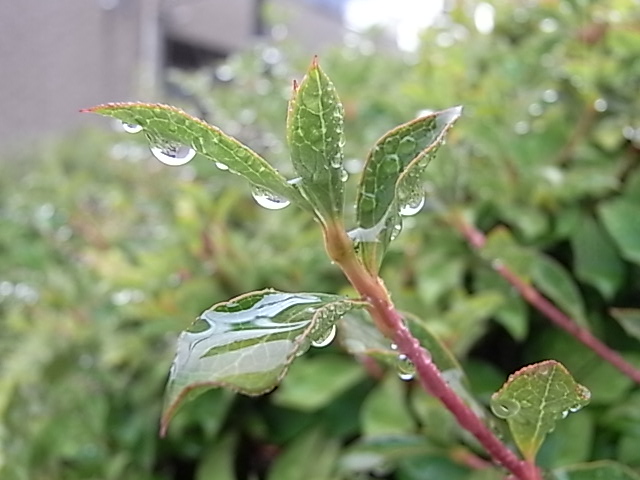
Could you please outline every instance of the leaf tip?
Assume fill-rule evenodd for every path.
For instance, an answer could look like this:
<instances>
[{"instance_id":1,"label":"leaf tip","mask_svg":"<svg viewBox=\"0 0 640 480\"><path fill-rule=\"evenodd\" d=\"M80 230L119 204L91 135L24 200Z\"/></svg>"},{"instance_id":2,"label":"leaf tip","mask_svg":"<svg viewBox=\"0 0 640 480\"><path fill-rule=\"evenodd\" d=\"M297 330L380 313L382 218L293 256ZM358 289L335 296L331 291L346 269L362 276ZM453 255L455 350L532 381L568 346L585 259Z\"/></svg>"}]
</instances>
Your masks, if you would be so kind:
<instances>
[{"instance_id":1,"label":"leaf tip","mask_svg":"<svg viewBox=\"0 0 640 480\"><path fill-rule=\"evenodd\" d=\"M319 66L318 57L317 53L316 55L314 55L312 60L311 67L313 69L317 69Z\"/></svg>"},{"instance_id":2,"label":"leaf tip","mask_svg":"<svg viewBox=\"0 0 640 480\"><path fill-rule=\"evenodd\" d=\"M296 93L298 91L299 85L297 81L298 80L293 79L292 86L293 84L293 92Z\"/></svg>"}]
</instances>

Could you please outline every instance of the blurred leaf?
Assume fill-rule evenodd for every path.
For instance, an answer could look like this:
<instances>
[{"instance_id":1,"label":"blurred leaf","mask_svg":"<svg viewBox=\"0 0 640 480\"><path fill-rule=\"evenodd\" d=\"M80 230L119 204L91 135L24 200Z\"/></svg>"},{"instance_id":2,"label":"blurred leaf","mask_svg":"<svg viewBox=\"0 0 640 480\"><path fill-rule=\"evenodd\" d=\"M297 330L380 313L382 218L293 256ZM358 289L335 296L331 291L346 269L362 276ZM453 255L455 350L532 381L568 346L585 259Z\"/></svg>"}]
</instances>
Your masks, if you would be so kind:
<instances>
[{"instance_id":1,"label":"blurred leaf","mask_svg":"<svg viewBox=\"0 0 640 480\"><path fill-rule=\"evenodd\" d=\"M584 214L571 238L575 272L577 277L583 281L592 285L599 290L605 298L611 298L620 286L624 276L624 266L612 242L608 236L602 229L596 220Z\"/></svg>"},{"instance_id":2,"label":"blurred leaf","mask_svg":"<svg viewBox=\"0 0 640 480\"><path fill-rule=\"evenodd\" d=\"M369 270L377 272L389 242L398 233L397 228L401 224L400 215L403 208L420 208L424 201L424 190L421 178L425 169L444 140L447 132L461 115L462 107L455 107L427 115L395 128L378 140L368 156L359 186L356 206L357 212L357 228L352 233L354 240L359 243L358 253Z\"/></svg>"},{"instance_id":3,"label":"blurred leaf","mask_svg":"<svg viewBox=\"0 0 640 480\"><path fill-rule=\"evenodd\" d=\"M535 253L528 249L519 245L508 228L500 226L495 228L488 233L486 237L486 241L479 254L488 262L502 262L512 271L522 278L523 281L528 281L535 262Z\"/></svg>"},{"instance_id":4,"label":"blurred leaf","mask_svg":"<svg viewBox=\"0 0 640 480\"><path fill-rule=\"evenodd\" d=\"M407 400L401 380L395 375L387 375L382 381L368 396L362 406L361 415L362 434L366 437L374 437L384 435L406 434L412 432L415 427L415 423L407 408Z\"/></svg>"},{"instance_id":5,"label":"blurred leaf","mask_svg":"<svg viewBox=\"0 0 640 480\"><path fill-rule=\"evenodd\" d=\"M269 472L268 480L299 480L301 475L310 480L335 480L335 470L340 449L340 445L337 440L327 437L320 429L307 432L290 443L286 448L283 453L278 456Z\"/></svg>"},{"instance_id":6,"label":"blurred leaf","mask_svg":"<svg viewBox=\"0 0 640 480\"><path fill-rule=\"evenodd\" d=\"M586 328L590 328L586 317L584 303L581 295L577 287L570 276L561 264L552 258L543 254L539 254L537 258L532 271L532 275L535 285L560 308L573 318L577 323Z\"/></svg>"},{"instance_id":7,"label":"blurred leaf","mask_svg":"<svg viewBox=\"0 0 640 480\"><path fill-rule=\"evenodd\" d=\"M397 476L398 480L420 480L435 479L458 480L466 480L469 473L467 469L454 462L443 455L423 455L425 456L416 457L403 461L400 466Z\"/></svg>"},{"instance_id":8,"label":"blurred leaf","mask_svg":"<svg viewBox=\"0 0 640 480\"><path fill-rule=\"evenodd\" d=\"M638 203L624 198L620 198L600 204L598 211L606 228L625 258L640 265L640 216L638 216Z\"/></svg>"},{"instance_id":9,"label":"blurred leaf","mask_svg":"<svg viewBox=\"0 0 640 480\"><path fill-rule=\"evenodd\" d=\"M344 115L343 108L332 83L320 68L315 59L299 87L294 86L294 93L290 103L287 119L287 140L290 148L291 160L300 179L295 185L309 202L324 223L342 219L344 196L344 176L348 174L343 168L344 155L343 150L344 141L343 122Z\"/></svg>"},{"instance_id":10,"label":"blurred leaf","mask_svg":"<svg viewBox=\"0 0 640 480\"><path fill-rule=\"evenodd\" d=\"M389 435L361 439L347 448L343 453L339 463L341 470L349 473L370 471L377 472L382 472L391 468L401 459L432 453L435 449L423 436L411 435Z\"/></svg>"},{"instance_id":11,"label":"blurred leaf","mask_svg":"<svg viewBox=\"0 0 640 480\"><path fill-rule=\"evenodd\" d=\"M312 358L304 357L293 363L286 377L273 396L274 403L281 406L306 411L314 411L324 407L336 399L339 395L359 381L363 379L365 373L361 366L350 358L343 356L326 354Z\"/></svg>"},{"instance_id":12,"label":"blurred leaf","mask_svg":"<svg viewBox=\"0 0 640 480\"><path fill-rule=\"evenodd\" d=\"M591 411L583 411L578 415L570 415L561 422L557 423L555 430L549 434L541 448L537 458L537 464L546 468L553 468L587 461L591 458L596 430L596 424L594 416Z\"/></svg>"},{"instance_id":13,"label":"blurred leaf","mask_svg":"<svg viewBox=\"0 0 640 480\"><path fill-rule=\"evenodd\" d=\"M615 308L610 310L611 315L616 319L628 335L640 340L640 309L627 309Z\"/></svg>"},{"instance_id":14,"label":"blurred leaf","mask_svg":"<svg viewBox=\"0 0 640 480\"><path fill-rule=\"evenodd\" d=\"M554 477L557 480L639 480L640 476L628 467L612 461L603 460L595 462L586 463L555 470Z\"/></svg>"},{"instance_id":15,"label":"blurred leaf","mask_svg":"<svg viewBox=\"0 0 640 480\"><path fill-rule=\"evenodd\" d=\"M130 103L114 103L93 107L88 111L116 118L127 124L141 126L152 147L162 147L174 145L183 145L193 148L198 153L214 161L227 167L229 171L245 178L252 184L289 200L300 199L295 191L276 170L255 152L215 127L185 113L177 108L158 104Z\"/></svg>"},{"instance_id":16,"label":"blurred leaf","mask_svg":"<svg viewBox=\"0 0 640 480\"><path fill-rule=\"evenodd\" d=\"M262 394L274 388L280 381L295 358L306 350L312 342L321 347L330 342L335 334L335 322L348 311L354 308L362 308L363 304L339 296L315 293L287 293L268 290L249 293L215 305L205 312L179 337L177 350L166 389L161 432L165 432L171 418L185 401L211 388L221 386L250 395Z\"/></svg>"},{"instance_id":17,"label":"blurred leaf","mask_svg":"<svg viewBox=\"0 0 640 480\"><path fill-rule=\"evenodd\" d=\"M591 394L587 388L577 383L565 368L553 359L525 367L511 375L501 389L492 396L491 407L495 415L506 420L516 443L526 459L533 460L548 433L554 430L556 421L565 417L571 412L576 412L589 402Z\"/></svg>"},{"instance_id":18,"label":"blurred leaf","mask_svg":"<svg viewBox=\"0 0 640 480\"><path fill-rule=\"evenodd\" d=\"M203 459L199 464L196 471L195 480L209 480L213 478L217 480L236 480L234 463L235 451L237 447L237 439L232 435L227 435L218 441L208 450Z\"/></svg>"}]
</instances>

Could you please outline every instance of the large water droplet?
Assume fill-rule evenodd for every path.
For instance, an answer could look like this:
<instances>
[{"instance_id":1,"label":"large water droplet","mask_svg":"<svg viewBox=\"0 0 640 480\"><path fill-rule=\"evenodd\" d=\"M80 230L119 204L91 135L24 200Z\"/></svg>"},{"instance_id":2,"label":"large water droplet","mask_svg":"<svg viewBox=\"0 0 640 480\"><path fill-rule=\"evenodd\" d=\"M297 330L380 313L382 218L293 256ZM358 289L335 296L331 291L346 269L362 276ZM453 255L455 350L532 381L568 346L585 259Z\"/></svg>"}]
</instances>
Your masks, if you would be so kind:
<instances>
[{"instance_id":1,"label":"large water droplet","mask_svg":"<svg viewBox=\"0 0 640 480\"><path fill-rule=\"evenodd\" d=\"M396 370L398 375L401 380L408 381L413 379L416 371L415 366L408 356L404 354L399 354L396 360Z\"/></svg>"},{"instance_id":2,"label":"large water droplet","mask_svg":"<svg viewBox=\"0 0 640 480\"><path fill-rule=\"evenodd\" d=\"M155 146L151 147L151 153L161 162L170 166L180 166L186 164L194 158L196 154L195 150L187 146L175 144L170 144L163 146Z\"/></svg>"},{"instance_id":3,"label":"large water droplet","mask_svg":"<svg viewBox=\"0 0 640 480\"><path fill-rule=\"evenodd\" d=\"M140 125L123 122L122 123L122 127L125 132L133 134L141 132L144 129Z\"/></svg>"},{"instance_id":4,"label":"large water droplet","mask_svg":"<svg viewBox=\"0 0 640 480\"><path fill-rule=\"evenodd\" d=\"M258 188L254 188L252 191L252 195L255 201L261 206L267 209L272 210L279 210L284 208L290 205L290 201L285 198L276 195L266 190Z\"/></svg>"},{"instance_id":5,"label":"large water droplet","mask_svg":"<svg viewBox=\"0 0 640 480\"><path fill-rule=\"evenodd\" d=\"M474 22L475 26L479 33L484 34L489 34L493 31L495 24L495 9L490 3L482 2L477 5L474 11Z\"/></svg>"},{"instance_id":6,"label":"large water droplet","mask_svg":"<svg viewBox=\"0 0 640 480\"><path fill-rule=\"evenodd\" d=\"M312 340L311 345L315 347L320 348L328 346L334 339L336 335L337 330L336 325L333 325L330 330L320 337Z\"/></svg>"},{"instance_id":7,"label":"large water droplet","mask_svg":"<svg viewBox=\"0 0 640 480\"><path fill-rule=\"evenodd\" d=\"M425 195L420 195L410 200L408 203L401 207L399 213L403 216L412 216L420 212L425 204Z\"/></svg>"},{"instance_id":8,"label":"large water droplet","mask_svg":"<svg viewBox=\"0 0 640 480\"><path fill-rule=\"evenodd\" d=\"M520 404L514 400L506 399L500 399L492 398L490 404L492 412L498 417L505 419L512 416L516 414L520 411Z\"/></svg>"}]
</instances>

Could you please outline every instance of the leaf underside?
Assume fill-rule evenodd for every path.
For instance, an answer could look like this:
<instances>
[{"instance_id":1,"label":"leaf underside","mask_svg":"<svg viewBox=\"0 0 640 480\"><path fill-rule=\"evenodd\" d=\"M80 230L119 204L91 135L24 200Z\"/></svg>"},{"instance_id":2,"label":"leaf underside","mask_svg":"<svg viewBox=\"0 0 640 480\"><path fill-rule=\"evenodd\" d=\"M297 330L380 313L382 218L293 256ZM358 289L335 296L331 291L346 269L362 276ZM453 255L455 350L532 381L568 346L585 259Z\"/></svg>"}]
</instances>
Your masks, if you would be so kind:
<instances>
[{"instance_id":1,"label":"leaf underside","mask_svg":"<svg viewBox=\"0 0 640 480\"><path fill-rule=\"evenodd\" d=\"M492 396L491 403L492 410L497 416L506 419L514 440L526 459L533 461L546 435L554 430L556 421L566 417L569 413L578 411L589 402L591 394L587 388L577 383L563 365L553 360L549 360L525 367L511 375L501 389Z\"/></svg>"},{"instance_id":2,"label":"leaf underside","mask_svg":"<svg viewBox=\"0 0 640 480\"><path fill-rule=\"evenodd\" d=\"M385 251L392 238L394 227L400 224L400 210L405 205L410 204L423 195L422 175L438 148L444 141L446 133L461 115L461 107L455 107L421 117L395 128L378 140L369 154L365 165L358 190L356 206L357 210L357 228L353 233L354 238L360 245L359 254L364 263L370 271L377 271Z\"/></svg>"},{"instance_id":3,"label":"leaf underside","mask_svg":"<svg viewBox=\"0 0 640 480\"><path fill-rule=\"evenodd\" d=\"M273 389L280 381L295 358L308 349L312 341L318 341L326 337L343 314L354 308L362 308L364 304L341 296L316 293L287 293L269 289L249 293L215 305L201 314L191 327L179 335L176 353L166 389L161 425L161 434L165 432L170 420L180 405L209 389L216 387L227 387L235 391L250 395L260 395Z\"/></svg>"}]
</instances>

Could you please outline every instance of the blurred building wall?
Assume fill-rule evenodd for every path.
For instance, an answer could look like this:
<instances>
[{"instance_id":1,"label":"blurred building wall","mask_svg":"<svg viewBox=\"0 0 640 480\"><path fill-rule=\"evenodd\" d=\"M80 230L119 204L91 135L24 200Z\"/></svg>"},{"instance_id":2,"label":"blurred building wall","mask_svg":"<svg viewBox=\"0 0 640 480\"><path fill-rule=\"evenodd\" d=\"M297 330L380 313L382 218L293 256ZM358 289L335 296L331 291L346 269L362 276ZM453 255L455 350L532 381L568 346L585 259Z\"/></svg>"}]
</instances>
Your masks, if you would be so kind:
<instances>
[{"instance_id":1,"label":"blurred building wall","mask_svg":"<svg viewBox=\"0 0 640 480\"><path fill-rule=\"evenodd\" d=\"M162 72L167 60L167 44L174 42L210 53L212 58L218 58L246 47L268 28L263 23L261 12L265 2L287 26L290 37L314 53L329 44L341 42L344 31L340 15L339 0L332 0L329 9L323 9L319 0L88 0L22 0L0 2L0 142L8 147L45 136L58 134L96 120L77 114L80 108L114 100L157 99L160 94Z\"/></svg>"}]
</instances>

